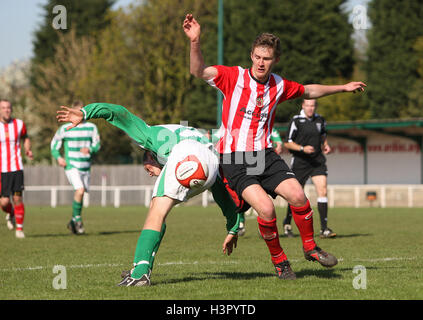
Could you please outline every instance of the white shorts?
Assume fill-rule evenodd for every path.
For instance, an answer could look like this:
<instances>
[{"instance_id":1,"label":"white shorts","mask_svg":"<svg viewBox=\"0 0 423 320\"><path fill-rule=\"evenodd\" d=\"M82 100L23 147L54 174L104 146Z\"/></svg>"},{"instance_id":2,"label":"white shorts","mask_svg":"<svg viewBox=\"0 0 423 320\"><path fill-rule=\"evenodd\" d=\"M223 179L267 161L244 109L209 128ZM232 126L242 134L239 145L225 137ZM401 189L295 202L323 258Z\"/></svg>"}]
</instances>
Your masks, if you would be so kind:
<instances>
[{"instance_id":1,"label":"white shorts","mask_svg":"<svg viewBox=\"0 0 423 320\"><path fill-rule=\"evenodd\" d=\"M184 140L174 146L174 147L154 186L153 193L153 197L167 196L173 199L183 202L201 193L212 186L216 179L218 173L219 161L217 155L212 151L213 147L211 144L207 145L201 143L193 140ZM181 185L176 178L175 170L177 163L187 157L189 155L196 155L202 163L208 165L208 178L205 184L200 187L190 189Z\"/></svg>"},{"instance_id":2,"label":"white shorts","mask_svg":"<svg viewBox=\"0 0 423 320\"><path fill-rule=\"evenodd\" d=\"M89 171L80 171L76 168L72 168L68 170L65 170L65 173L70 184L73 186L74 190L78 190L79 189L84 188L87 193L89 191L90 173Z\"/></svg>"}]
</instances>

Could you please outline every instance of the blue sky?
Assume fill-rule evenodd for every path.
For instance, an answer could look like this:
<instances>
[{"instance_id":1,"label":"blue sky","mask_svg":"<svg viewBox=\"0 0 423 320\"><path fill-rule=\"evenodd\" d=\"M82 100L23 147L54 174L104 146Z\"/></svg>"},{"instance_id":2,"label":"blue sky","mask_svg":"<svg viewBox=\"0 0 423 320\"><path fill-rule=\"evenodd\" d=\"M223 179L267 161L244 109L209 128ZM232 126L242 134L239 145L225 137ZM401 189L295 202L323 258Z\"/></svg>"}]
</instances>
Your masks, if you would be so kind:
<instances>
[{"instance_id":1,"label":"blue sky","mask_svg":"<svg viewBox=\"0 0 423 320\"><path fill-rule=\"evenodd\" d=\"M33 34L38 25L42 22L43 11L41 6L49 2L47 0L0 0L0 38L1 42L0 51L0 69L17 60L29 59L32 55L32 44ZM136 0L117 0L114 8L128 5Z\"/></svg>"},{"instance_id":2,"label":"blue sky","mask_svg":"<svg viewBox=\"0 0 423 320\"><path fill-rule=\"evenodd\" d=\"M42 5L46 4L49 0L0 0L0 39L1 43L0 50L0 69L7 66L16 60L23 60L32 57L32 40L33 34L38 25L42 22ZM114 8L127 5L137 0L117 0ZM349 7L351 8L357 4L365 4L370 0L349 0Z\"/></svg>"}]
</instances>

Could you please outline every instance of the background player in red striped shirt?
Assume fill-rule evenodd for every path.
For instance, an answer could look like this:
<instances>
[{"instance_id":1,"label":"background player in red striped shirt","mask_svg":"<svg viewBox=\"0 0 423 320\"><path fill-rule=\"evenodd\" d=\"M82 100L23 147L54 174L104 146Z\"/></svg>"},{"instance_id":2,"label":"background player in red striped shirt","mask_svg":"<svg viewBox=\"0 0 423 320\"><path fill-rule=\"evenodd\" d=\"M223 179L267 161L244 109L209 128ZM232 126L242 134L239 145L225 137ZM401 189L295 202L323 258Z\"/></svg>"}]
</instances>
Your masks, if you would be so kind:
<instances>
[{"instance_id":1,"label":"background player in red striped shirt","mask_svg":"<svg viewBox=\"0 0 423 320\"><path fill-rule=\"evenodd\" d=\"M24 189L24 183L23 164L21 154L21 139L23 142L26 156L31 160L34 158L31 150L31 143L28 137L26 127L23 121L19 119L12 118L12 105L10 101L2 99L0 101L0 156L1 178L1 192L0 203L2 210L7 213L6 219L8 228L12 231L16 223L16 238L24 238L23 226L25 210L22 198L22 193ZM10 196L12 196L13 206L10 201Z\"/></svg>"},{"instance_id":2,"label":"background player in red striped shirt","mask_svg":"<svg viewBox=\"0 0 423 320\"><path fill-rule=\"evenodd\" d=\"M277 105L286 100L300 97L311 99L341 92L349 92L364 91L365 84L361 82L353 82L343 85L328 86L316 84L304 85L284 79L280 76L272 73L272 67L279 61L281 51L279 38L271 34L261 34L253 43L250 54L252 62L251 68L219 66L206 66L201 52L200 43L201 27L191 14L187 14L183 23L183 29L190 41L190 73L204 80L221 91L224 97L222 107L222 128L223 134L216 148L221 155L221 167L230 187L259 213L257 219L260 232L268 247L278 277L284 279L295 279L296 277L280 244L274 205L268 194L275 198L278 194L288 201L301 236L305 258L312 261L317 261L325 267L331 267L337 264L336 257L320 249L315 242L312 216L313 212L301 186L293 173L282 159L273 151L270 139Z\"/></svg>"}]
</instances>

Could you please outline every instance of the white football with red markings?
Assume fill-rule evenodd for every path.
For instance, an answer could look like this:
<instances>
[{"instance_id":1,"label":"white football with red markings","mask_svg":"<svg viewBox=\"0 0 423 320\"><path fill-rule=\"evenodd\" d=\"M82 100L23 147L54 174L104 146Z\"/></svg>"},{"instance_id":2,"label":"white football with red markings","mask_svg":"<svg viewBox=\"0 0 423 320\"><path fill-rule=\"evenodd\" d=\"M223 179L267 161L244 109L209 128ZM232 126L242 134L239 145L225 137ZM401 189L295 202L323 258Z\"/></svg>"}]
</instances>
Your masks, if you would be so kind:
<instances>
[{"instance_id":1,"label":"white football with red markings","mask_svg":"<svg viewBox=\"0 0 423 320\"><path fill-rule=\"evenodd\" d=\"M190 155L177 163L175 171L176 177L180 184L187 188L194 188L199 187L204 185L207 180L208 176L208 167L201 162L195 155Z\"/></svg>"}]
</instances>

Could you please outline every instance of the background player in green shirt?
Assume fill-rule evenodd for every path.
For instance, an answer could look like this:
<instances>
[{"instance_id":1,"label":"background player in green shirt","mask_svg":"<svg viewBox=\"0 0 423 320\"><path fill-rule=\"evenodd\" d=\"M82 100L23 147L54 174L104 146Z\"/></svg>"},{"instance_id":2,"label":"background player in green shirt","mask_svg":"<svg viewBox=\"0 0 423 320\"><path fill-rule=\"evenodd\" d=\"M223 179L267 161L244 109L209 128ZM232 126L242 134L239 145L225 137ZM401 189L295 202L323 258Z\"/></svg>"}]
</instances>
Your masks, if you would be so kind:
<instances>
[{"instance_id":1,"label":"background player in green shirt","mask_svg":"<svg viewBox=\"0 0 423 320\"><path fill-rule=\"evenodd\" d=\"M158 176L153 192L153 196L147 217L137 243L132 271L122 273L123 279L118 286L145 286L150 285L150 277L155 258L166 229L165 219L173 206L194 196L210 188L216 202L220 207L227 220L226 227L228 233L223 243L223 252L230 255L237 242L237 237L239 218L235 204L218 176L219 159L214 151L213 146L205 136L195 128L178 125L166 125L150 126L122 106L104 103L93 103L79 109L62 106L58 113L57 118L59 122L69 122L73 123L67 128L73 128L84 120L96 118L102 118L124 131L142 148L148 151L144 159L144 167L151 176ZM196 188L186 188L176 181L175 170L176 164L189 154L195 154L208 168L208 179L203 186Z\"/></svg>"},{"instance_id":2,"label":"background player in green shirt","mask_svg":"<svg viewBox=\"0 0 423 320\"><path fill-rule=\"evenodd\" d=\"M51 142L51 154L57 160L58 164L65 169L65 173L69 182L74 187L74 197L72 205L72 218L68 225L68 229L75 234L82 234L85 232L81 217L84 193L89 191L90 181L91 158L93 154L97 153L100 148L100 138L96 124L84 121L71 129L67 129L70 124L65 124L60 127L55 134ZM83 104L80 100L73 103L72 107L77 108L82 108ZM63 145L64 156L61 155L60 150Z\"/></svg>"}]
</instances>

